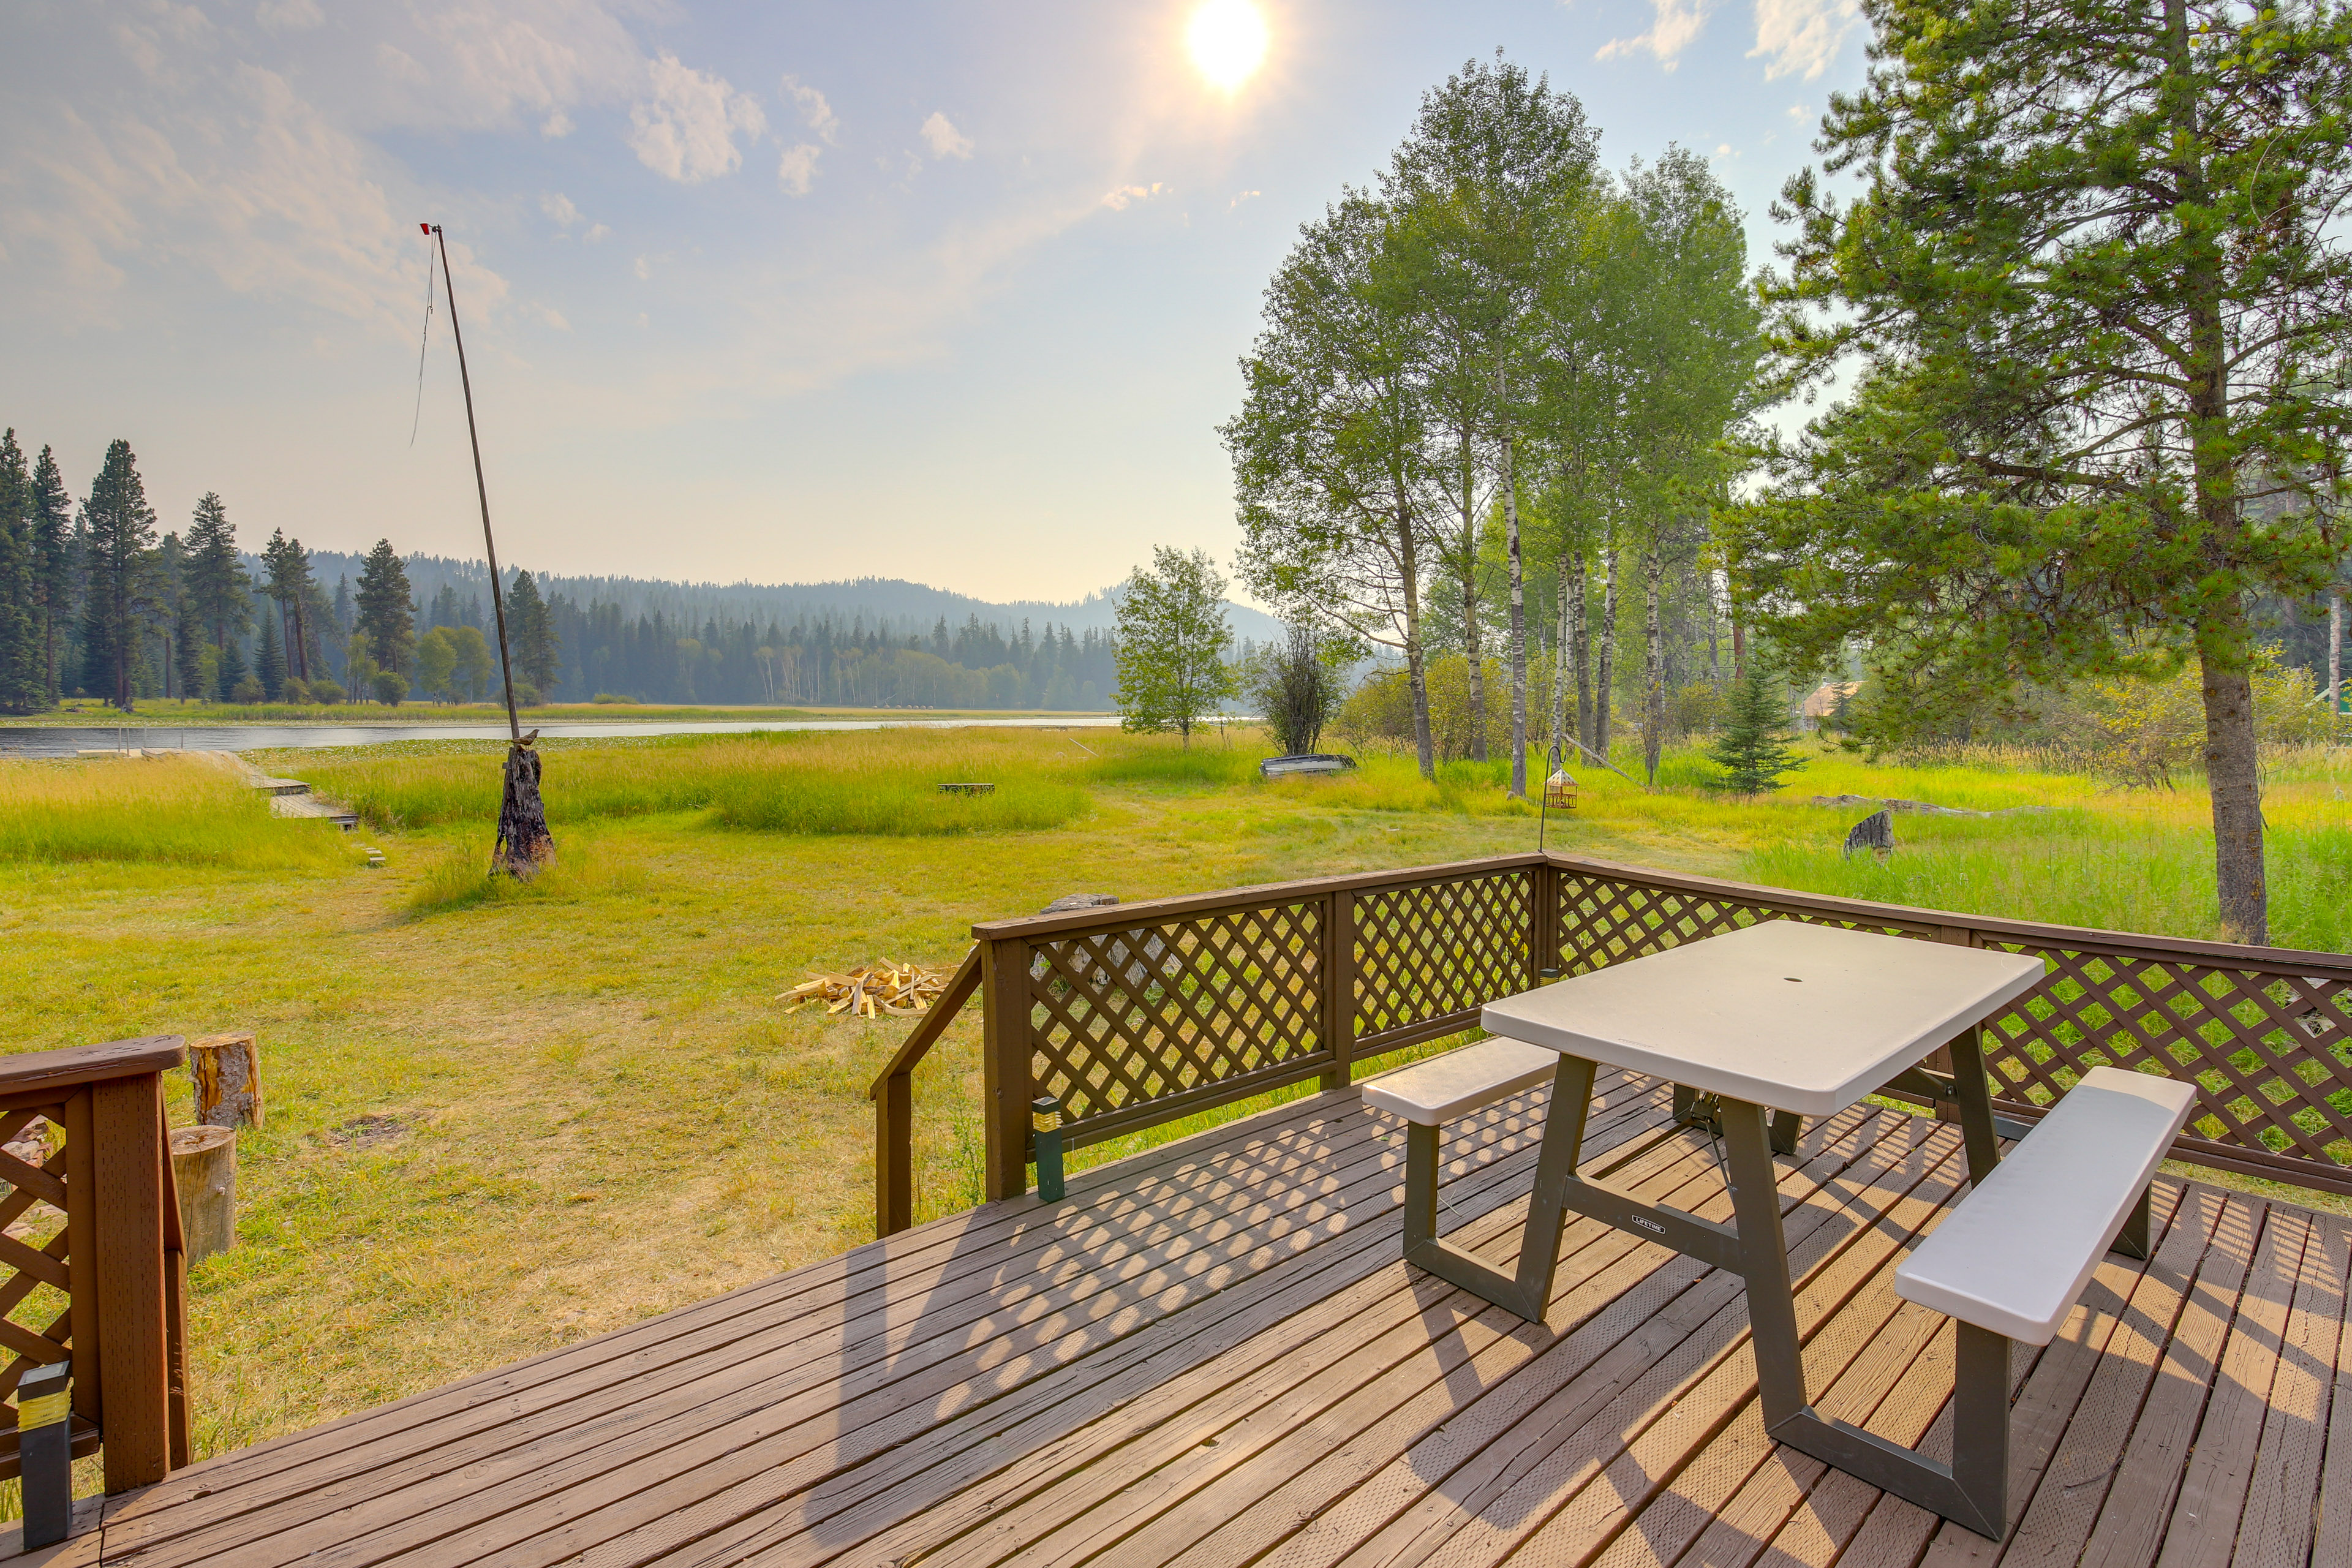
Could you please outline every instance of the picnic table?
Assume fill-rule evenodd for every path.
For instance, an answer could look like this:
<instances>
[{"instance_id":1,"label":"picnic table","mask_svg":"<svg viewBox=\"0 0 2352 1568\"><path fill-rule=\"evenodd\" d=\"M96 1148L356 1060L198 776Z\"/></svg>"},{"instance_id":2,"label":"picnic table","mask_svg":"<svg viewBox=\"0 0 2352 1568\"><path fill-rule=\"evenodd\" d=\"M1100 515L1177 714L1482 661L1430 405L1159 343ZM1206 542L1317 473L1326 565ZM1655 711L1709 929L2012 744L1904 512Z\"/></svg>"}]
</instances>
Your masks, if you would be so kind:
<instances>
[{"instance_id":1,"label":"picnic table","mask_svg":"<svg viewBox=\"0 0 2352 1568\"><path fill-rule=\"evenodd\" d=\"M1936 1086L1957 1100L1972 1183L1981 1188L2000 1157L1975 1026L2042 981L2039 957L1777 920L1645 956L1486 1005L1481 1022L1493 1034L1559 1053L1517 1271L1508 1276L1408 1220L1410 1261L1532 1321L1544 1320L1567 1213L1590 1216L1738 1274L1744 1279L1764 1425L1774 1438L1948 1517L1962 1518L1999 1537L1999 1499L2006 1466L2008 1340L1960 1324L1955 1464L1949 1467L1813 1411L1808 1396L1773 1159L1775 1141L1793 1150L1797 1117L1833 1116L1884 1086L1906 1080L1939 1047L1951 1050L1951 1082ZM1605 1065L1678 1085L1687 1117L1719 1133L1735 1222L1727 1226L1623 1194L1577 1170L1596 1071Z\"/></svg>"}]
</instances>

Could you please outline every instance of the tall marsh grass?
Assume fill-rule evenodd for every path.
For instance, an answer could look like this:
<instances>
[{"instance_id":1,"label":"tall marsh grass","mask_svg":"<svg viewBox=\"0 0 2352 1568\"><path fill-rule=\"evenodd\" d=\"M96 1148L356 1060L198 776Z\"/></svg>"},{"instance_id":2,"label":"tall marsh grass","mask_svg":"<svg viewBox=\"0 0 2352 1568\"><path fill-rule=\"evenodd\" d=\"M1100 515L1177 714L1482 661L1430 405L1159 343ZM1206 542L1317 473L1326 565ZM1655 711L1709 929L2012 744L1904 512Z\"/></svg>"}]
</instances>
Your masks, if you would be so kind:
<instances>
[{"instance_id":1,"label":"tall marsh grass","mask_svg":"<svg viewBox=\"0 0 2352 1568\"><path fill-rule=\"evenodd\" d=\"M323 869L353 865L358 853L331 823L318 819L282 819L270 815L267 796L245 786L236 773L194 757L0 762L0 863L103 861L170 864L259 870Z\"/></svg>"},{"instance_id":2,"label":"tall marsh grass","mask_svg":"<svg viewBox=\"0 0 2352 1568\"><path fill-rule=\"evenodd\" d=\"M781 833L920 835L1053 827L1084 814L1091 803L1080 777L1086 754L1069 748L1067 758L1011 731L883 731L669 737L639 741L541 742L546 762L542 787L551 825L703 810L713 826ZM380 826L410 827L497 819L503 747L495 742L426 742L286 756L275 763ZM942 795L937 786L949 782L992 782L996 789L982 795Z\"/></svg>"}]
</instances>

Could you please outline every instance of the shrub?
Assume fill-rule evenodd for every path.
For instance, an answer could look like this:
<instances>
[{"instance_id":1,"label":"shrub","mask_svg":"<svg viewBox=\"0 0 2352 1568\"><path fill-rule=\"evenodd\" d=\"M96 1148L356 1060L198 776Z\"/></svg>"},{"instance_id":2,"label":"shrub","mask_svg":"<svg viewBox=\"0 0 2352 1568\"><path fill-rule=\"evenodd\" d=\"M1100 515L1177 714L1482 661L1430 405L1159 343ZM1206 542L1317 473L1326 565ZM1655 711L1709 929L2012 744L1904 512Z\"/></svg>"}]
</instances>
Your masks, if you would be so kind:
<instances>
[{"instance_id":1,"label":"shrub","mask_svg":"<svg viewBox=\"0 0 2352 1568\"><path fill-rule=\"evenodd\" d=\"M394 670L380 669L372 678L371 684L373 694L379 702L396 707L406 698L409 689L407 678Z\"/></svg>"},{"instance_id":2,"label":"shrub","mask_svg":"<svg viewBox=\"0 0 2352 1568\"><path fill-rule=\"evenodd\" d=\"M342 703L346 699L346 692L340 683L324 676L313 679L309 684L310 700L315 703L331 705Z\"/></svg>"},{"instance_id":3,"label":"shrub","mask_svg":"<svg viewBox=\"0 0 2352 1568\"><path fill-rule=\"evenodd\" d=\"M282 700L290 705L308 705L315 701L308 683L299 678L289 677L284 684Z\"/></svg>"},{"instance_id":4,"label":"shrub","mask_svg":"<svg viewBox=\"0 0 2352 1568\"><path fill-rule=\"evenodd\" d=\"M249 674L238 679L231 689L230 698L233 702L244 705L259 704L267 700L267 693L260 680Z\"/></svg>"}]
</instances>

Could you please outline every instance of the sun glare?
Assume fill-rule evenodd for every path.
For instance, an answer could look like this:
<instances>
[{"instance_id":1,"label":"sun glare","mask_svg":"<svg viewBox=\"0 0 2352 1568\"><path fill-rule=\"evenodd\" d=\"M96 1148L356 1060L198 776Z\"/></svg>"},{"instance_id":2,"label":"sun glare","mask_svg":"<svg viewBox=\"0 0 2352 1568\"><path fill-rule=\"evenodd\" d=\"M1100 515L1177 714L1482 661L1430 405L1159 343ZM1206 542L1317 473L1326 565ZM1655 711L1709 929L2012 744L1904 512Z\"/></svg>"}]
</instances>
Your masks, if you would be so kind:
<instances>
[{"instance_id":1,"label":"sun glare","mask_svg":"<svg viewBox=\"0 0 2352 1568\"><path fill-rule=\"evenodd\" d=\"M1269 36L1263 15L1247 0L1206 0L1194 11L1186 29L1186 46L1193 63L1209 83L1228 94L1235 90L1263 64Z\"/></svg>"}]
</instances>

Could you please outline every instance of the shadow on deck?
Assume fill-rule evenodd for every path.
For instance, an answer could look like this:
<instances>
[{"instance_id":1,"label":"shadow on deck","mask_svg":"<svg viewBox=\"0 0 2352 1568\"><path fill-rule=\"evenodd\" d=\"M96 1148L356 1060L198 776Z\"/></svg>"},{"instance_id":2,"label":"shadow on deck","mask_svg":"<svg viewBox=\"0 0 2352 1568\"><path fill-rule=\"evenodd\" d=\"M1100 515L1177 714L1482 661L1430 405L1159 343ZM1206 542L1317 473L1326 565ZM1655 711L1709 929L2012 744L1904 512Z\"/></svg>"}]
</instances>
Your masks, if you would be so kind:
<instances>
[{"instance_id":1,"label":"shadow on deck","mask_svg":"<svg viewBox=\"0 0 2352 1568\"><path fill-rule=\"evenodd\" d=\"M685 1310L329 1426L205 1461L143 1491L86 1505L83 1535L11 1563L168 1565L625 1564L1331 1563L1827 1564L2352 1563L2352 1344L2344 1337L2347 1227L2339 1218L2168 1179L2158 1184L2152 1262L2109 1257L2055 1342L2016 1351L2011 1541L2001 1549L1762 1436L1740 1289L1732 1277L1586 1219L1570 1222L1548 1325L1533 1327L1399 1261L1402 1136L1346 1089L1081 1175L1059 1206L1026 1198L934 1223ZM1953 1382L1950 1322L1891 1294L1891 1268L1964 1179L1958 1129L1863 1105L1815 1127L1780 1169L1811 1387L1821 1409L1934 1452ZM1445 1227L1507 1267L1525 1205L1543 1097L1538 1093L1450 1128ZM1616 1182L1719 1219L1730 1214L1712 1152L1693 1136L1655 1149ZM1628 1079L1595 1105L1589 1163L1665 1121L1663 1089Z\"/></svg>"}]
</instances>

